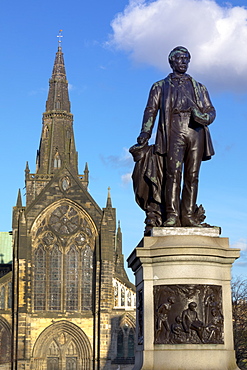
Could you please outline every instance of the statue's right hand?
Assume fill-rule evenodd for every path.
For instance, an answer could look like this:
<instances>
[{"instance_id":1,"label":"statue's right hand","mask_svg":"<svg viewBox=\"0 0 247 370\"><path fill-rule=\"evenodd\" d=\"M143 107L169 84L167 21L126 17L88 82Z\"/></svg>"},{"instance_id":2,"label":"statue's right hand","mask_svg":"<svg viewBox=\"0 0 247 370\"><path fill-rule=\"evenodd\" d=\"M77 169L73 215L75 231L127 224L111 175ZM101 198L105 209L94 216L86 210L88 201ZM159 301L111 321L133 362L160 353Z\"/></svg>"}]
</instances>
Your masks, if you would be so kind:
<instances>
[{"instance_id":1,"label":"statue's right hand","mask_svg":"<svg viewBox=\"0 0 247 370\"><path fill-rule=\"evenodd\" d=\"M143 132L138 136L137 141L137 142L139 145L143 145L147 143L149 139L150 135L147 133L146 132Z\"/></svg>"}]
</instances>

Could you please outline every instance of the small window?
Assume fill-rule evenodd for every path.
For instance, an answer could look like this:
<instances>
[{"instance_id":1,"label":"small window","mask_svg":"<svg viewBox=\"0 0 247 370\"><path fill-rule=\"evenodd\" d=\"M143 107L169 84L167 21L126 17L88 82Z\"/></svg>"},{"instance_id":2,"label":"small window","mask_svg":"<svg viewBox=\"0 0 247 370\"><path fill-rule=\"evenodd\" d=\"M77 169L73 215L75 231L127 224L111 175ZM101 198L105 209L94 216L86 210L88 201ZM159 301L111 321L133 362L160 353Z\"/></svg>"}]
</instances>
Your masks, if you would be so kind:
<instances>
[{"instance_id":1,"label":"small window","mask_svg":"<svg viewBox=\"0 0 247 370\"><path fill-rule=\"evenodd\" d=\"M0 309L5 309L5 286L2 286L0 290Z\"/></svg>"},{"instance_id":2,"label":"small window","mask_svg":"<svg viewBox=\"0 0 247 370\"><path fill-rule=\"evenodd\" d=\"M61 159L58 152L56 152L54 160L54 168L60 168L61 166Z\"/></svg>"}]
</instances>

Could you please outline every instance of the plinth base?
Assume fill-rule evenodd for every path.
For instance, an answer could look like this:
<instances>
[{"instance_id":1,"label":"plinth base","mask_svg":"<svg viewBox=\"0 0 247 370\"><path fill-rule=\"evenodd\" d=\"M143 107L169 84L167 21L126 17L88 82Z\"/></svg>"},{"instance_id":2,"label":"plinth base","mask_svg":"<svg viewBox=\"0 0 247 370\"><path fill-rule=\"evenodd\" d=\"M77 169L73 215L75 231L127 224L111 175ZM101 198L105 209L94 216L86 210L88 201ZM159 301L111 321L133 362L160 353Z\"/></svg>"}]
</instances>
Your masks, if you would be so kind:
<instances>
[{"instance_id":1,"label":"plinth base","mask_svg":"<svg viewBox=\"0 0 247 370\"><path fill-rule=\"evenodd\" d=\"M237 370L233 342L231 298L231 290L230 285L232 264L239 256L240 250L229 248L228 238L219 238L220 228L154 228L152 236L144 238L128 258L128 264L135 273L137 293L137 342L135 370Z\"/></svg>"}]
</instances>

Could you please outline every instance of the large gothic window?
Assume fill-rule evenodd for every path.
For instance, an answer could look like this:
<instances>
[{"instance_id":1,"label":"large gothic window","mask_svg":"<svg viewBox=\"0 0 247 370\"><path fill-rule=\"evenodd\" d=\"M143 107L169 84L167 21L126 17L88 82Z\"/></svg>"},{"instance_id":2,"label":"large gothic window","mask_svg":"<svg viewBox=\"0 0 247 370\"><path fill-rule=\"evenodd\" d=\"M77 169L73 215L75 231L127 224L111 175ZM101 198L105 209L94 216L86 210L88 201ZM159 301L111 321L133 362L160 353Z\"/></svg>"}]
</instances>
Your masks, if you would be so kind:
<instances>
[{"instance_id":1,"label":"large gothic window","mask_svg":"<svg viewBox=\"0 0 247 370\"><path fill-rule=\"evenodd\" d=\"M33 280L34 310L65 311L92 310L92 305L93 258L94 253L95 237L95 228L89 217L82 212L70 203L64 202L47 213L37 221L33 229ZM74 364L74 359L70 361Z\"/></svg>"},{"instance_id":2,"label":"large gothic window","mask_svg":"<svg viewBox=\"0 0 247 370\"><path fill-rule=\"evenodd\" d=\"M134 345L134 332L133 328L129 328L127 325L119 329L117 339L117 358L122 360L124 362L130 362L134 360L134 350L135 352Z\"/></svg>"},{"instance_id":3,"label":"large gothic window","mask_svg":"<svg viewBox=\"0 0 247 370\"><path fill-rule=\"evenodd\" d=\"M119 322L118 327L116 327L114 336L115 340L114 339L115 345L115 358L112 362L116 364L133 364L135 357L135 329L134 325L135 325L134 317L127 314L122 317Z\"/></svg>"}]
</instances>

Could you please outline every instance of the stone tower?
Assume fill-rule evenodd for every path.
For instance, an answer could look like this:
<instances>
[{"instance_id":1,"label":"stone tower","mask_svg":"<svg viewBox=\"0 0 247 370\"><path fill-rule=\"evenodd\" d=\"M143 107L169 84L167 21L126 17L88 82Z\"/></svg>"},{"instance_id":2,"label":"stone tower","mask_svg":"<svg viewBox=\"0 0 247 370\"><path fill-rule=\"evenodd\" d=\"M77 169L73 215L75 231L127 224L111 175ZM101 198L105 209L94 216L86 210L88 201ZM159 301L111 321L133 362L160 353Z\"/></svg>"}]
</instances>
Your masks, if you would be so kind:
<instances>
[{"instance_id":1,"label":"stone tower","mask_svg":"<svg viewBox=\"0 0 247 370\"><path fill-rule=\"evenodd\" d=\"M0 341L5 338L0 361L0 368L9 369L11 360L13 369L60 370L119 369L132 369L134 360L135 301L135 288L129 281L124 268L122 249L122 237L120 225L116 228L116 209L113 207L109 190L105 208L101 209L88 192L89 173L87 163L83 174L78 174L78 163L73 130L73 116L70 110L68 87L61 44L59 42L49 86L49 92L42 124L40 144L37 154L36 171L32 174L27 163L25 171L26 197L26 206L23 206L20 191L13 212L13 271L0 278Z\"/></svg>"}]
</instances>

